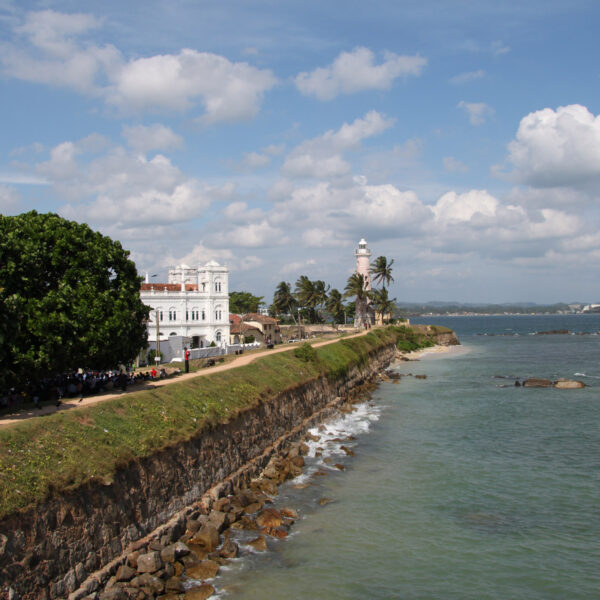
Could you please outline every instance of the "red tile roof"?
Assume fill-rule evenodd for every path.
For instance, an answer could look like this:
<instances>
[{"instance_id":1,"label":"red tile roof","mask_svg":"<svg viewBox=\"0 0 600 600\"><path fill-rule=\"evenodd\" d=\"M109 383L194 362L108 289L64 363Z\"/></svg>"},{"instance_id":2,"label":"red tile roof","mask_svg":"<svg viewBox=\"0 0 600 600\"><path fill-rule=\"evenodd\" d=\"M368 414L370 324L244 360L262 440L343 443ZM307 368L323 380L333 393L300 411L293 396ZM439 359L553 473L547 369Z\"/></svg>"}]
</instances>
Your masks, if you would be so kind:
<instances>
[{"instance_id":1,"label":"red tile roof","mask_svg":"<svg viewBox=\"0 0 600 600\"><path fill-rule=\"evenodd\" d=\"M141 291L181 291L181 284L177 283L143 283L141 286ZM185 291L198 291L198 284L191 284L187 283L189 284L185 284Z\"/></svg>"},{"instance_id":2,"label":"red tile roof","mask_svg":"<svg viewBox=\"0 0 600 600\"><path fill-rule=\"evenodd\" d=\"M264 324L278 324L279 320L268 316L262 315L255 313L244 314L243 319L245 321L253 321L258 322Z\"/></svg>"}]
</instances>

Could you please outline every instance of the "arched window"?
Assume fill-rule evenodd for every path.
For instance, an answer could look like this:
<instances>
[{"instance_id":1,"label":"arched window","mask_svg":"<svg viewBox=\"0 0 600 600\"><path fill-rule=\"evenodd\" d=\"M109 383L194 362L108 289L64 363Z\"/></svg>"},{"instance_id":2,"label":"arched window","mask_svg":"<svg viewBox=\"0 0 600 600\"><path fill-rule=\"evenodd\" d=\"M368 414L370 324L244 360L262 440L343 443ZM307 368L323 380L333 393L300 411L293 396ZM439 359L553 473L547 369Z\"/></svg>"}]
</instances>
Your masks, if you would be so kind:
<instances>
[{"instance_id":1,"label":"arched window","mask_svg":"<svg viewBox=\"0 0 600 600\"><path fill-rule=\"evenodd\" d=\"M221 340L221 332L219 331L217 331L215 337L217 342L220 342Z\"/></svg>"},{"instance_id":2,"label":"arched window","mask_svg":"<svg viewBox=\"0 0 600 600\"><path fill-rule=\"evenodd\" d=\"M205 310L202 310L202 319L203 321L206 320L206 315Z\"/></svg>"},{"instance_id":3,"label":"arched window","mask_svg":"<svg viewBox=\"0 0 600 600\"><path fill-rule=\"evenodd\" d=\"M162 321L163 321L163 311L159 311L159 320Z\"/></svg>"},{"instance_id":4,"label":"arched window","mask_svg":"<svg viewBox=\"0 0 600 600\"><path fill-rule=\"evenodd\" d=\"M176 336L177 334L176 332L172 332L168 335L171 336Z\"/></svg>"},{"instance_id":5,"label":"arched window","mask_svg":"<svg viewBox=\"0 0 600 600\"><path fill-rule=\"evenodd\" d=\"M176 319L176 310L174 307L170 307L172 308L169 308L168 317L169 321L175 321Z\"/></svg>"}]
</instances>

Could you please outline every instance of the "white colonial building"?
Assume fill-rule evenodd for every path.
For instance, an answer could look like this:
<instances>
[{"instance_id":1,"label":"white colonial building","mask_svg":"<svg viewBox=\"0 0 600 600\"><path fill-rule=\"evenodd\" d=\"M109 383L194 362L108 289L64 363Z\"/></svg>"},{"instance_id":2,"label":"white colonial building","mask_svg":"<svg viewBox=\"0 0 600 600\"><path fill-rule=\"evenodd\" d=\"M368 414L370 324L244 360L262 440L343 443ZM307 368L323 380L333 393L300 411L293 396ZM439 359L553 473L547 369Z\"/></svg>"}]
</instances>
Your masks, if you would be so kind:
<instances>
[{"instance_id":1,"label":"white colonial building","mask_svg":"<svg viewBox=\"0 0 600 600\"><path fill-rule=\"evenodd\" d=\"M229 343L230 328L229 317L228 266L223 266L214 261L209 261L206 265L195 268L182 264L168 271L168 283L151 283L147 274L141 289L141 299L146 305L151 307L148 324L148 342L156 342L158 331L160 340L164 340L171 336L182 336L191 338L191 348L208 347L213 341L218 347Z\"/></svg>"}]
</instances>

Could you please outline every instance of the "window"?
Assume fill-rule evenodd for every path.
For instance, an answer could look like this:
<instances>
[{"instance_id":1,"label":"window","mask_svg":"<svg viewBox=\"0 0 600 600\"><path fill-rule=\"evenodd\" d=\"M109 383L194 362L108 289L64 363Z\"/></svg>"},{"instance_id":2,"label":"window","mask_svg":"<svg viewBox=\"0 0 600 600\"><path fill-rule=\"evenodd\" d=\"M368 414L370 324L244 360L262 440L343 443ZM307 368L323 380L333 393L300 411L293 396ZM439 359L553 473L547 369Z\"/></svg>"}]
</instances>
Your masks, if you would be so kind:
<instances>
[{"instance_id":1,"label":"window","mask_svg":"<svg viewBox=\"0 0 600 600\"><path fill-rule=\"evenodd\" d=\"M202 310L202 320L204 321L206 319L206 315L205 310Z\"/></svg>"},{"instance_id":2,"label":"window","mask_svg":"<svg viewBox=\"0 0 600 600\"><path fill-rule=\"evenodd\" d=\"M218 331L216 333L216 341L219 342L221 341L221 333L222 332Z\"/></svg>"},{"instance_id":3,"label":"window","mask_svg":"<svg viewBox=\"0 0 600 600\"><path fill-rule=\"evenodd\" d=\"M163 321L163 311L159 311L159 320L162 321Z\"/></svg>"},{"instance_id":4,"label":"window","mask_svg":"<svg viewBox=\"0 0 600 600\"><path fill-rule=\"evenodd\" d=\"M222 317L222 311L220 310L216 310L215 313L215 320L220 321Z\"/></svg>"},{"instance_id":5,"label":"window","mask_svg":"<svg viewBox=\"0 0 600 600\"><path fill-rule=\"evenodd\" d=\"M185 318L185 320L188 321L189 319L189 313L186 309Z\"/></svg>"},{"instance_id":6,"label":"window","mask_svg":"<svg viewBox=\"0 0 600 600\"><path fill-rule=\"evenodd\" d=\"M170 308L169 311L168 315L169 321L175 321L176 319L176 311L174 308Z\"/></svg>"},{"instance_id":7,"label":"window","mask_svg":"<svg viewBox=\"0 0 600 600\"><path fill-rule=\"evenodd\" d=\"M221 283L220 281L216 281L215 284L215 292L220 292L221 290Z\"/></svg>"}]
</instances>

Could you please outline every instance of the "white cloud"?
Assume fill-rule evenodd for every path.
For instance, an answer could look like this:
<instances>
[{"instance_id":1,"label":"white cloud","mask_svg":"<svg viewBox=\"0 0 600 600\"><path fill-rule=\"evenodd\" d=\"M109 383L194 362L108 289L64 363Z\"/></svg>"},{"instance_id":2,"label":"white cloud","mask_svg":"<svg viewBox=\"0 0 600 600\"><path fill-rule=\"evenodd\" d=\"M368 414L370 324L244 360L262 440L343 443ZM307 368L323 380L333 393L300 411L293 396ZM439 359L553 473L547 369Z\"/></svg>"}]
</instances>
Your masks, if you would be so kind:
<instances>
[{"instance_id":1,"label":"white cloud","mask_svg":"<svg viewBox=\"0 0 600 600\"><path fill-rule=\"evenodd\" d=\"M215 247L232 247L255 248L281 245L287 242L287 238L281 229L270 224L266 218L258 222L237 225L233 227L228 223L227 226L207 237L208 241Z\"/></svg>"},{"instance_id":2,"label":"white cloud","mask_svg":"<svg viewBox=\"0 0 600 600\"><path fill-rule=\"evenodd\" d=\"M0 185L0 214L6 215L18 212L20 205L20 196L15 189L4 185Z\"/></svg>"},{"instance_id":3,"label":"white cloud","mask_svg":"<svg viewBox=\"0 0 600 600\"><path fill-rule=\"evenodd\" d=\"M68 87L85 94L101 94L101 85L98 80L104 73L109 72L121 61L120 52L110 44L100 47L93 44L82 45L76 38L99 26L101 22L91 15L59 13L51 10L44 11L27 13L24 24L14 30L17 34L27 36L32 47L24 50L20 45L5 43L0 46L0 59L4 72L8 75L22 80L50 85Z\"/></svg>"},{"instance_id":4,"label":"white cloud","mask_svg":"<svg viewBox=\"0 0 600 600\"><path fill-rule=\"evenodd\" d=\"M451 156L443 157L443 166L446 171L458 173L459 172L466 172L469 170L467 166L459 160Z\"/></svg>"},{"instance_id":5,"label":"white cloud","mask_svg":"<svg viewBox=\"0 0 600 600\"><path fill-rule=\"evenodd\" d=\"M184 143L183 138L175 133L169 128L161 124L154 124L150 126L136 125L138 126L125 126L122 130L122 135L125 139L130 147L137 151L144 153L154 150L164 150L183 147Z\"/></svg>"},{"instance_id":6,"label":"white cloud","mask_svg":"<svg viewBox=\"0 0 600 600\"><path fill-rule=\"evenodd\" d=\"M92 29L101 26L101 21L89 14L67 14L47 10L28 13L23 25L15 29L15 34L28 37L30 44L26 49L16 42L0 44L0 62L6 75L27 81L71 88L81 93L98 96L125 113L140 111L185 111L194 109L200 103L205 111L197 120L203 124L250 119L258 113L264 94L276 84L276 79L270 70L256 68L245 62L234 63L223 57L212 53L183 49L177 54L158 55L125 60L120 51L111 45L98 46L79 39Z\"/></svg>"},{"instance_id":7,"label":"white cloud","mask_svg":"<svg viewBox=\"0 0 600 600\"><path fill-rule=\"evenodd\" d=\"M108 102L126 111L137 110L190 110L198 101L204 105L205 114L198 120L204 124L250 119L258 113L264 93L275 85L276 80L270 70L262 70L245 63L233 63L219 55L184 48L178 55L158 55L146 58L133 59L111 74L112 85L108 93Z\"/></svg>"},{"instance_id":8,"label":"white cloud","mask_svg":"<svg viewBox=\"0 0 600 600\"><path fill-rule=\"evenodd\" d=\"M427 63L426 59L417 55L413 56L399 55L389 52L384 52L384 61L380 64L375 64L375 55L370 49L363 47L357 47L351 52L342 52L329 67L319 68L309 73L303 72L296 77L296 85L303 95L314 96L320 100L330 100L341 94L349 94L371 89L382 90L390 89L395 79L402 76L419 76Z\"/></svg>"},{"instance_id":9,"label":"white cloud","mask_svg":"<svg viewBox=\"0 0 600 600\"><path fill-rule=\"evenodd\" d=\"M512 175L517 180L539 188L566 186L576 186L600 180L600 116L594 116L586 107L579 105L569 105L555 110L548 108L528 114L521 120L515 139L508 145L509 155L508 159L514 168Z\"/></svg>"},{"instance_id":10,"label":"white cloud","mask_svg":"<svg viewBox=\"0 0 600 600\"><path fill-rule=\"evenodd\" d=\"M476 126L483 124L488 116L492 116L495 112L493 108L484 103L475 103L460 101L457 108L462 108L468 113L470 124Z\"/></svg>"},{"instance_id":11,"label":"white cloud","mask_svg":"<svg viewBox=\"0 0 600 600\"><path fill-rule=\"evenodd\" d=\"M250 152L244 154L241 165L249 169L256 169L263 168L269 165L271 161L271 159L268 155L255 152Z\"/></svg>"},{"instance_id":12,"label":"white cloud","mask_svg":"<svg viewBox=\"0 0 600 600\"><path fill-rule=\"evenodd\" d=\"M363 140L383 132L394 124L394 119L387 119L376 111L370 111L362 118L358 118L350 124L344 123L338 131L330 130L321 136L304 142L291 151L286 158L281 171L288 177L313 177L323 179L338 177L350 172L351 166L342 156L343 152L357 148Z\"/></svg>"},{"instance_id":13,"label":"white cloud","mask_svg":"<svg viewBox=\"0 0 600 600\"><path fill-rule=\"evenodd\" d=\"M479 70L461 73L453 77L448 81L453 84L462 84L470 82L484 77L486 74L485 70L479 68Z\"/></svg>"}]
</instances>

